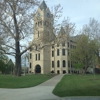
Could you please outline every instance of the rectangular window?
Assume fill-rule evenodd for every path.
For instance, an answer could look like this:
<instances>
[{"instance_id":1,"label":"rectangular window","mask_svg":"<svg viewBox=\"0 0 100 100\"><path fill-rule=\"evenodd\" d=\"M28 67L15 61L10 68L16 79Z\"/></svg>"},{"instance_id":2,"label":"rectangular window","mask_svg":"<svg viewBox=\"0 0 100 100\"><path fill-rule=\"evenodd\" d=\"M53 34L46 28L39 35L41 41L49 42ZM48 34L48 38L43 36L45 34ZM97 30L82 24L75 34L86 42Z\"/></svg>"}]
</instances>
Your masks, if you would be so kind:
<instances>
[{"instance_id":1,"label":"rectangular window","mask_svg":"<svg viewBox=\"0 0 100 100\"><path fill-rule=\"evenodd\" d=\"M65 55L65 49L62 49L62 55Z\"/></svg>"},{"instance_id":2,"label":"rectangular window","mask_svg":"<svg viewBox=\"0 0 100 100\"><path fill-rule=\"evenodd\" d=\"M72 48L72 43L70 46L71 50Z\"/></svg>"},{"instance_id":3,"label":"rectangular window","mask_svg":"<svg viewBox=\"0 0 100 100\"><path fill-rule=\"evenodd\" d=\"M69 48L68 50L68 57L69 55Z\"/></svg>"},{"instance_id":4,"label":"rectangular window","mask_svg":"<svg viewBox=\"0 0 100 100\"><path fill-rule=\"evenodd\" d=\"M36 61L37 59L37 53L36 55Z\"/></svg>"},{"instance_id":5,"label":"rectangular window","mask_svg":"<svg viewBox=\"0 0 100 100\"><path fill-rule=\"evenodd\" d=\"M67 61L63 60L63 67L66 67L66 62Z\"/></svg>"},{"instance_id":6,"label":"rectangular window","mask_svg":"<svg viewBox=\"0 0 100 100\"><path fill-rule=\"evenodd\" d=\"M54 68L54 61L52 61L52 68Z\"/></svg>"},{"instance_id":7,"label":"rectangular window","mask_svg":"<svg viewBox=\"0 0 100 100\"><path fill-rule=\"evenodd\" d=\"M69 46L69 41L68 43L68 48Z\"/></svg>"},{"instance_id":8,"label":"rectangular window","mask_svg":"<svg viewBox=\"0 0 100 100\"><path fill-rule=\"evenodd\" d=\"M71 60L71 69L73 66L73 62Z\"/></svg>"},{"instance_id":9,"label":"rectangular window","mask_svg":"<svg viewBox=\"0 0 100 100\"><path fill-rule=\"evenodd\" d=\"M30 64L30 69L31 67L31 62Z\"/></svg>"},{"instance_id":10,"label":"rectangular window","mask_svg":"<svg viewBox=\"0 0 100 100\"><path fill-rule=\"evenodd\" d=\"M54 51L52 51L52 57L54 57Z\"/></svg>"},{"instance_id":11,"label":"rectangular window","mask_svg":"<svg viewBox=\"0 0 100 100\"><path fill-rule=\"evenodd\" d=\"M39 36L39 30L38 32L38 38Z\"/></svg>"},{"instance_id":12,"label":"rectangular window","mask_svg":"<svg viewBox=\"0 0 100 100\"><path fill-rule=\"evenodd\" d=\"M57 49L57 56L59 56L59 49Z\"/></svg>"},{"instance_id":13,"label":"rectangular window","mask_svg":"<svg viewBox=\"0 0 100 100\"><path fill-rule=\"evenodd\" d=\"M38 55L38 60L40 60L40 52Z\"/></svg>"},{"instance_id":14,"label":"rectangular window","mask_svg":"<svg viewBox=\"0 0 100 100\"><path fill-rule=\"evenodd\" d=\"M54 45L52 45L52 48L54 48Z\"/></svg>"},{"instance_id":15,"label":"rectangular window","mask_svg":"<svg viewBox=\"0 0 100 100\"><path fill-rule=\"evenodd\" d=\"M61 71L57 70L57 74L60 74L60 72Z\"/></svg>"},{"instance_id":16,"label":"rectangular window","mask_svg":"<svg viewBox=\"0 0 100 100\"><path fill-rule=\"evenodd\" d=\"M57 63L57 67L60 67L60 61L58 59Z\"/></svg>"},{"instance_id":17,"label":"rectangular window","mask_svg":"<svg viewBox=\"0 0 100 100\"><path fill-rule=\"evenodd\" d=\"M70 67L70 61L68 59L68 67Z\"/></svg>"},{"instance_id":18,"label":"rectangular window","mask_svg":"<svg viewBox=\"0 0 100 100\"><path fill-rule=\"evenodd\" d=\"M63 48L65 45L65 43L62 43Z\"/></svg>"},{"instance_id":19,"label":"rectangular window","mask_svg":"<svg viewBox=\"0 0 100 100\"><path fill-rule=\"evenodd\" d=\"M30 60L32 58L32 54L30 52Z\"/></svg>"},{"instance_id":20,"label":"rectangular window","mask_svg":"<svg viewBox=\"0 0 100 100\"><path fill-rule=\"evenodd\" d=\"M59 47L59 44L57 44L57 47Z\"/></svg>"}]
</instances>

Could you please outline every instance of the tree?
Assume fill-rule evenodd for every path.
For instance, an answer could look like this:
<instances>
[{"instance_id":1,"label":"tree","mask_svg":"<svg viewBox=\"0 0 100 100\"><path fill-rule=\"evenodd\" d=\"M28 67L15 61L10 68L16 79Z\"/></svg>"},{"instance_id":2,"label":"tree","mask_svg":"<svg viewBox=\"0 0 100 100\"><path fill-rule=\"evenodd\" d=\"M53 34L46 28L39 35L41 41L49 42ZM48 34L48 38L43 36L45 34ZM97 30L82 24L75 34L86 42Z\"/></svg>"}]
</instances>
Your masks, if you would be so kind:
<instances>
[{"instance_id":1,"label":"tree","mask_svg":"<svg viewBox=\"0 0 100 100\"><path fill-rule=\"evenodd\" d=\"M79 69L83 68L84 67L83 64L78 62L77 64L74 64L74 68Z\"/></svg>"},{"instance_id":2,"label":"tree","mask_svg":"<svg viewBox=\"0 0 100 100\"><path fill-rule=\"evenodd\" d=\"M1 0L0 3L0 30L1 28L0 33L4 38L5 40L5 44L3 44L3 46L8 48L9 50L10 51L2 50L7 54L11 54L9 55L15 56L15 75L17 76L21 76L21 55L25 52L30 48L30 46L26 48L25 49L26 45L25 47L22 42L23 42L24 39L28 37L28 34L33 33L32 31L33 25L32 27L32 22L34 11L35 5L36 7L39 3L39 0Z\"/></svg>"},{"instance_id":3,"label":"tree","mask_svg":"<svg viewBox=\"0 0 100 100\"><path fill-rule=\"evenodd\" d=\"M6 68L5 65L4 61L0 60L0 71L3 73L5 73Z\"/></svg>"},{"instance_id":4,"label":"tree","mask_svg":"<svg viewBox=\"0 0 100 100\"><path fill-rule=\"evenodd\" d=\"M12 60L10 59L6 64L6 73L8 74L12 74L14 69L14 64Z\"/></svg>"},{"instance_id":5,"label":"tree","mask_svg":"<svg viewBox=\"0 0 100 100\"><path fill-rule=\"evenodd\" d=\"M74 62L78 62L82 64L83 66L84 64L85 73L87 69L87 68L91 66L93 66L94 60L95 58L96 60L95 55L95 54L93 50L96 46L96 44L94 44L94 41L89 39L89 37L84 34L83 34L81 35L80 35L76 41L76 49L73 49L71 55L73 57L71 57Z\"/></svg>"},{"instance_id":6,"label":"tree","mask_svg":"<svg viewBox=\"0 0 100 100\"><path fill-rule=\"evenodd\" d=\"M98 62L100 65L100 22L99 22L93 18L91 18L89 22L89 24L84 25L83 30L83 32L91 39L89 40L94 40L92 42L95 46L94 47L92 46L93 47L93 51L96 55L98 58Z\"/></svg>"}]
</instances>

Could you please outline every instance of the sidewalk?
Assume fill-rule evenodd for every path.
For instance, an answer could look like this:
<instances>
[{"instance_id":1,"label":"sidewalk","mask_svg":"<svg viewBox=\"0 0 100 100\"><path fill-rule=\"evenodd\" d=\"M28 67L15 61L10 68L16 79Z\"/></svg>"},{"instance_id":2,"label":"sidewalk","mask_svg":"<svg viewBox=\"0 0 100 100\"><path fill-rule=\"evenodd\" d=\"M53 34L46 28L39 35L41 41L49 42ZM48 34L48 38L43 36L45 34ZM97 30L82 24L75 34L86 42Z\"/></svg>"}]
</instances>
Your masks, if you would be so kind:
<instances>
[{"instance_id":1,"label":"sidewalk","mask_svg":"<svg viewBox=\"0 0 100 100\"><path fill-rule=\"evenodd\" d=\"M72 97L58 97L53 94L52 93L53 90L57 83L61 80L64 75L62 74L60 74L47 81L35 87L20 89L4 89L0 88L0 100L100 100L100 96L97 97L93 96L94 97L90 96L91 97L87 96L85 97L80 96Z\"/></svg>"},{"instance_id":2,"label":"sidewalk","mask_svg":"<svg viewBox=\"0 0 100 100\"><path fill-rule=\"evenodd\" d=\"M52 94L52 91L56 85L62 78L64 75L62 74L60 74L43 83L35 87L20 89L4 89L0 88L0 100L62 100L60 98Z\"/></svg>"}]
</instances>

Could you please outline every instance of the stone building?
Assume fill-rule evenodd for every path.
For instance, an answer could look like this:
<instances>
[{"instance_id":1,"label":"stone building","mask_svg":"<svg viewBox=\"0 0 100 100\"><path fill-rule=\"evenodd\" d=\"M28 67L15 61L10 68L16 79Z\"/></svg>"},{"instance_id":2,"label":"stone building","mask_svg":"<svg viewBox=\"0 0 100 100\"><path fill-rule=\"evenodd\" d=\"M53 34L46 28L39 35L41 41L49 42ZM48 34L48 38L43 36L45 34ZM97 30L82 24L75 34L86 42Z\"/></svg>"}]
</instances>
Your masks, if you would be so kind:
<instances>
[{"instance_id":1,"label":"stone building","mask_svg":"<svg viewBox=\"0 0 100 100\"><path fill-rule=\"evenodd\" d=\"M43 1L39 7L37 11L34 16L34 38L32 42L33 46L30 51L30 67L29 71L32 73L39 73L43 74L50 73L65 73L67 74L75 70L72 68L72 64L70 56L70 49L73 48L74 50L75 46L75 42L70 39L69 38L62 26L61 28L58 35L55 35L53 31L53 27L54 21L53 16L49 9L45 3L45 1Z\"/></svg>"}]
</instances>

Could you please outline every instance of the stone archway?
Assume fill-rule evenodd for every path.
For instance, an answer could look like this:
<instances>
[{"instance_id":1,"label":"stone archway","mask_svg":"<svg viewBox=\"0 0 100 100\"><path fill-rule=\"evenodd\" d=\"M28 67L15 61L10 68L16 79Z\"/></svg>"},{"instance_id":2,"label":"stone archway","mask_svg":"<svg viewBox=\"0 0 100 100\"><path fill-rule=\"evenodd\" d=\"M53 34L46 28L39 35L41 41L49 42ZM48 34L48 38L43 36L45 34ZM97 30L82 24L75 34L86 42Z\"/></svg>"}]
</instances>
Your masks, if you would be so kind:
<instances>
[{"instance_id":1,"label":"stone archway","mask_svg":"<svg viewBox=\"0 0 100 100\"><path fill-rule=\"evenodd\" d=\"M36 65L35 69L35 73L41 73L41 66L40 65Z\"/></svg>"}]
</instances>

